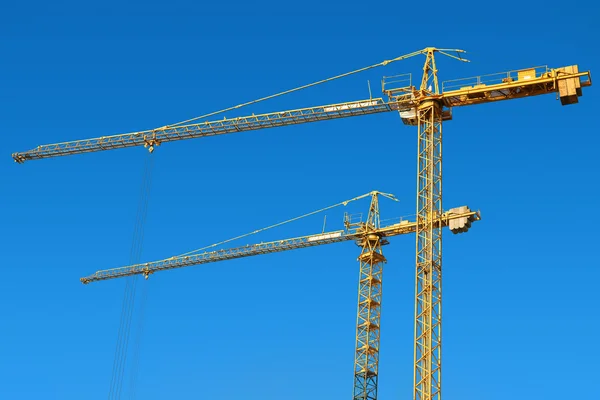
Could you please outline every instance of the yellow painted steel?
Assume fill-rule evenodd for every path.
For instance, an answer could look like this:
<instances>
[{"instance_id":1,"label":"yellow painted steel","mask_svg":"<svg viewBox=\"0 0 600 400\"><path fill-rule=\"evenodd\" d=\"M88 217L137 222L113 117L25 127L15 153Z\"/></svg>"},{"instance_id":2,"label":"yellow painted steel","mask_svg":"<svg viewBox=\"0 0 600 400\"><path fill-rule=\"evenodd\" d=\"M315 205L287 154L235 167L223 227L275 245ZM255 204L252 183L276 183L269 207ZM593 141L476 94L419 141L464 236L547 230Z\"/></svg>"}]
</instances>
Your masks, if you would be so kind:
<instances>
[{"instance_id":1,"label":"yellow painted steel","mask_svg":"<svg viewBox=\"0 0 600 400\"><path fill-rule=\"evenodd\" d=\"M442 103L427 96L439 94L439 86L435 61L435 49L431 49L427 54L420 91L424 100L417 105L418 141L417 174L417 211L415 305L414 388L413 396L415 400L441 400L441 337L442 233L439 227L434 226L434 221L442 212Z\"/></svg>"},{"instance_id":2,"label":"yellow painted steel","mask_svg":"<svg viewBox=\"0 0 600 400\"><path fill-rule=\"evenodd\" d=\"M415 303L414 400L441 400L441 337L442 273L442 233L439 227L434 226L435 218L442 213L442 111L439 101L424 101L418 108L418 162L416 255L416 280L415 287L416 299Z\"/></svg>"},{"instance_id":3,"label":"yellow painted steel","mask_svg":"<svg viewBox=\"0 0 600 400\"><path fill-rule=\"evenodd\" d=\"M553 69L539 67L497 74L444 82L440 93L435 56L438 49L428 47L419 90L412 85L389 88L383 81L383 90L390 100L402 105L399 109L404 124L418 126L416 253L415 308L414 379L413 400L442 400L442 235L440 227L434 223L442 211L442 121L452 120L452 107L472 105L558 92L562 105L577 103L582 87L592 85L590 72L579 72L577 65Z\"/></svg>"},{"instance_id":4,"label":"yellow painted steel","mask_svg":"<svg viewBox=\"0 0 600 400\"><path fill-rule=\"evenodd\" d=\"M334 119L385 112L395 110L392 106L380 98L362 100L312 107L234 118L183 125L167 126L155 129L102 137L43 145L25 152L15 153L11 156L18 164L26 161L85 153L103 151L131 147L144 147L151 151L157 146L167 142L270 128Z\"/></svg>"},{"instance_id":5,"label":"yellow painted steel","mask_svg":"<svg viewBox=\"0 0 600 400\"><path fill-rule=\"evenodd\" d=\"M377 400L381 309L382 299L382 282L383 266L386 262L381 246L387 245L389 237L449 227L453 233L467 232L471 222L480 220L480 212L472 211L466 206L458 207L443 213L436 213L435 217L425 220L410 221L404 220L382 227L380 223L379 202L379 195L395 199L392 195L375 191L370 193L371 201L366 222L359 221L354 223L347 217L344 230L333 231L239 247L179 256L153 262L99 271L91 275L80 279L83 284L99 281L135 275L143 275L147 278L155 272L258 255L354 240L361 248L361 253L358 258L360 264L358 284L358 295L353 400ZM363 198L368 195L363 195L339 204Z\"/></svg>"},{"instance_id":6,"label":"yellow painted steel","mask_svg":"<svg viewBox=\"0 0 600 400\"><path fill-rule=\"evenodd\" d=\"M488 84L482 83L456 88L457 81L443 82L449 90L438 93L439 84L437 78L425 80L425 86L421 91L410 85L392 88L384 86L384 92L389 100L376 98L255 115L189 124L175 124L154 129L101 137L42 145L28 151L12 153L13 160L19 164L28 161L63 156L141 146L153 151L155 147L167 142L292 125L393 111L406 112L414 109L425 96L438 98L447 107L456 107L551 93L560 93L560 88L566 85L560 100L565 104L574 103L581 94L581 88L592 85L590 71L578 72L576 66L569 66L545 71L536 75L533 79L519 80L513 77L515 71L508 72L504 82ZM449 109L443 111L443 120L451 119L451 113ZM403 118L403 122L413 125L417 125L416 118L410 120ZM428 57L430 69L435 70L434 60ZM485 76L466 79L485 79ZM414 54L428 54L422 51ZM562 100L566 98L570 99L568 103Z\"/></svg>"},{"instance_id":7,"label":"yellow painted steel","mask_svg":"<svg viewBox=\"0 0 600 400\"><path fill-rule=\"evenodd\" d=\"M91 275L79 279L83 284L129 276L138 275L148 276L157 272L168 270L253 256L341 242L354 240L360 242L365 231L361 224L353 226L349 225L346 230L331 231L310 235L266 242L238 247L180 255L156 261L109 269L100 270ZM461 220L476 221L480 220L479 212L471 211L468 207L464 206L447 211L434 221L434 226L441 227L451 227L453 232L459 233L461 226L450 224ZM384 238L414 233L417 228L417 221L402 220L399 222L390 224L379 228L374 232Z\"/></svg>"},{"instance_id":8,"label":"yellow painted steel","mask_svg":"<svg viewBox=\"0 0 600 400\"><path fill-rule=\"evenodd\" d=\"M581 88L591 86L592 82L590 71L579 72L577 65L552 69L545 66L525 69L447 81L442 83L443 91L441 100L445 107L455 107L479 104L512 99L535 96L544 94L557 93L563 105L576 103L582 94ZM569 102L565 102L564 98L569 98Z\"/></svg>"},{"instance_id":9,"label":"yellow painted steel","mask_svg":"<svg viewBox=\"0 0 600 400\"><path fill-rule=\"evenodd\" d=\"M378 232L380 228L380 219L377 193L373 193L366 224L361 226L362 236L358 243L362 250L358 260L360 264L359 276L356 338L354 372L354 379L353 400L377 400L381 308L382 296L382 281L383 267L386 261L381 247L389 242Z\"/></svg>"},{"instance_id":10,"label":"yellow painted steel","mask_svg":"<svg viewBox=\"0 0 600 400\"><path fill-rule=\"evenodd\" d=\"M357 70L176 124L155 129L118 135L39 146L29 151L11 154L18 164L31 160L144 145L151 152L155 147L165 142L290 125L393 111L398 111L403 122L418 128L417 220L410 224L416 234L416 283L414 369L414 400L441 400L441 334L442 242L441 238L442 198L442 122L453 119L452 108L555 93L563 105L577 103L583 88L593 85L589 71L580 72L577 64L558 68L537 67L460 79L439 83L435 52L463 61L464 50L428 48ZM388 100L379 98L234 118L190 124L186 123L353 74L362 71L412 57L417 55L426 56L419 88L414 87L410 80L399 86L389 85L398 81L382 82L382 89ZM148 275L156 271L228 259L335 242L352 238L361 240L363 251L361 258L361 276L373 277L375 285L359 285L359 305L362 298L372 300L375 293L380 296L381 268L385 260L380 250L385 237L384 228L372 228L372 240L346 233L334 237L289 239L254 249L240 248L164 260L158 262L102 271L81 280L85 283L135 274ZM355 360L355 376L363 379L362 389L357 391L355 382L354 398L376 400L377 386L377 369L379 334L377 328L377 335L371 333L359 342L357 332L357 348L365 349ZM363 308L368 315L376 315L379 322L380 308Z\"/></svg>"}]
</instances>

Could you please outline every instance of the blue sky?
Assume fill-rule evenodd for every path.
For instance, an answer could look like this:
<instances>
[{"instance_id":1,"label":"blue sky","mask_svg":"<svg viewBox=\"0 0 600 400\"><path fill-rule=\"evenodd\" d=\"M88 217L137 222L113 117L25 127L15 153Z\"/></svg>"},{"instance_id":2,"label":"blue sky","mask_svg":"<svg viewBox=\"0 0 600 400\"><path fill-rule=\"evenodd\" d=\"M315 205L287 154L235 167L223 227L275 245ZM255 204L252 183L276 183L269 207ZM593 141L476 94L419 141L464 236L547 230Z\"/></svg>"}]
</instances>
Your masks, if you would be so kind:
<instances>
[{"instance_id":1,"label":"blue sky","mask_svg":"<svg viewBox=\"0 0 600 400\"><path fill-rule=\"evenodd\" d=\"M598 70L596 6L587 1L570 10L563 2L452 5L433 1L425 5L393 3L215 3L36 3L4 5L0 36L1 155L0 166L1 250L0 399L103 399L108 393L125 283L124 279L82 286L78 277L128 263L146 151L138 148L15 164L9 154L43 144L152 128L203 114L392 58L428 46L464 48L472 63L438 60L441 80L543 65L554 67L575 64L594 73ZM444 207L467 205L482 212L483 220L465 235L444 235L444 397L464 399L594 398L589 382L598 372L598 302L594 285L600 277L594 212L598 205L597 125L598 93L593 85L575 106L562 107L553 95L454 110L454 119L444 125ZM351 392L359 250L352 242L160 273L144 283L147 296L136 393L138 399L263 399L348 398ZM167 144L157 149L142 260L149 261L178 254L274 223L377 189L397 195L399 203L382 200L382 218L415 214L416 131L391 113ZM414 236L396 238L384 250L388 260L384 276L379 398L411 398L412 381L414 290ZM382 75L421 71L423 59L419 57L239 111L247 114L368 98L367 79L375 90ZM256 237L257 242L321 231L322 215ZM366 201L327 214L328 228L340 229L343 211L367 212ZM121 398L131 398L127 384Z\"/></svg>"}]
</instances>

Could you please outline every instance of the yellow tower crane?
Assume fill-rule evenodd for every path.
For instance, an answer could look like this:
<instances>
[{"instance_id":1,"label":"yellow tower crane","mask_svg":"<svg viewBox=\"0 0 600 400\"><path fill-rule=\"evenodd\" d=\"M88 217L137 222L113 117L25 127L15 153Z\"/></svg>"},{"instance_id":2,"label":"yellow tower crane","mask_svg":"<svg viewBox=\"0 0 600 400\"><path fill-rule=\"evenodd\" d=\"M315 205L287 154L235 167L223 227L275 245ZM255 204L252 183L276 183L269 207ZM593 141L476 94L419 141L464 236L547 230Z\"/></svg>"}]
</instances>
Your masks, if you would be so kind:
<instances>
[{"instance_id":1,"label":"yellow tower crane","mask_svg":"<svg viewBox=\"0 0 600 400\"><path fill-rule=\"evenodd\" d=\"M344 204L371 196L371 201L366 220L362 222L362 214L358 215L344 214L344 229L285 239L231 248L207 251L219 245L211 245L185 254L156 261L97 271L93 274L79 279L84 284L142 274L146 279L156 272L234 259L349 241L355 241L363 249L358 259L361 263L360 282L368 282L371 287L374 280L378 279L377 286L382 282L377 277L381 273L365 273L362 269L364 263L371 270L374 265L385 261L380 247L388 243L386 238L417 232L417 222L398 217L397 222L380 225L379 196L395 199L393 195L377 191L368 193L340 203ZM441 228L447 227L455 234L467 232L473 222L481 219L480 211L473 211L467 206L461 206L449 210L439 215L434 222L435 226ZM249 236L265 229L263 229L243 236ZM367 317L365 322L370 322Z\"/></svg>"},{"instance_id":2,"label":"yellow tower crane","mask_svg":"<svg viewBox=\"0 0 600 400\"><path fill-rule=\"evenodd\" d=\"M344 218L345 229L243 246L209 251L218 245L213 245L181 255L155 261L99 271L80 279L83 284L136 275L143 275L146 279L155 272L252 256L354 240L362 249L358 259L360 265L359 276L358 304L354 372L353 399L371 399L377 396L383 266L387 262L382 250L383 246L388 244L388 238L419 231L418 223L400 218L397 222L382 226L380 221L379 196L395 199L392 195L374 191L337 204L342 205L370 196L371 200L366 221L362 221L362 214L357 216L346 214ZM474 221L479 221L481 217L479 212L473 211L466 206L452 208L446 212L438 214L432 223L437 230L447 226L454 234L467 232ZM251 234L259 233L262 229Z\"/></svg>"},{"instance_id":3,"label":"yellow tower crane","mask_svg":"<svg viewBox=\"0 0 600 400\"><path fill-rule=\"evenodd\" d=\"M428 48L334 77L223 110L228 111L295 91L418 55L426 55L423 73L419 86L412 85L411 74L383 78L382 89L387 98L371 98L364 100L211 121L194 122L215 115L219 112L150 130L39 146L29 151L12 154L13 158L18 164L30 160L138 146L145 146L152 152L156 146L172 141L306 123L339 118L394 111L398 111L403 123L418 126L417 217L414 223L416 235L416 275L414 381L413 400L441 400L441 374L442 226L437 222L442 214L442 122L452 120L452 108L456 107L556 93L562 105L577 103L583 87L592 85L590 71L580 72L577 65L558 68L536 67L439 83L435 57L436 52L463 61L464 50ZM377 355L373 364L360 373L355 370L355 382L354 399L373 400L377 398ZM366 349L373 354L378 353L374 344L379 339L378 335L368 335ZM365 246L380 254L381 242L366 240Z\"/></svg>"}]
</instances>

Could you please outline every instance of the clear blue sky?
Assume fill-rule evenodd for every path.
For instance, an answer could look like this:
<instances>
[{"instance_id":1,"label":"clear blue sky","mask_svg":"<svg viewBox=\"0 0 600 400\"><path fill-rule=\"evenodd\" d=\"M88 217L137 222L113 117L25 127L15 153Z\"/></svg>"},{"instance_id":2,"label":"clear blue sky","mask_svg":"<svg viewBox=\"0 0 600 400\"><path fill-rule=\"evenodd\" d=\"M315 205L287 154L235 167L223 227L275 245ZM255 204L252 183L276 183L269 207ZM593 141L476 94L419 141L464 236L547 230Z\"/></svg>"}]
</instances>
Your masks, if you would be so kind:
<instances>
[{"instance_id":1,"label":"clear blue sky","mask_svg":"<svg viewBox=\"0 0 600 400\"><path fill-rule=\"evenodd\" d=\"M15 164L9 154L43 144L157 127L284 90L430 46L466 48L472 64L439 59L442 80L548 64L554 67L575 64L599 73L597 5L587 1L575 8L559 1L452 4L448 2L409 3L345 2L259 3L201 2L36 2L4 4L0 29L0 132L1 277L0 282L0 399L105 399L108 393L125 280L115 280L84 286L77 279L96 270L124 265L129 257L145 152L138 148ZM562 107L553 95L454 110L454 120L444 124L444 206L468 205L482 211L483 218L467 235L444 235L444 397L450 399L473 400L599 398L593 382L598 373L598 230L594 219L598 204L598 87L590 87L577 105ZM160 273L144 283L148 292L137 389L137 399L348 399L351 395L359 249L352 242ZM148 261L178 254L308 212L375 189L396 194L401 203L381 202L384 218L415 213L416 129L404 126L396 113L385 114L167 144L155 151L155 170L142 259ZM379 398L411 399L413 350L414 236L397 238L386 248ZM243 113L271 111L367 98L367 79L376 91L381 75L422 71L421 57L250 108ZM255 238L260 241L321 231L321 216ZM328 228L340 229L342 209L328 214ZM350 205L346 211L366 211L367 202Z\"/></svg>"}]
</instances>

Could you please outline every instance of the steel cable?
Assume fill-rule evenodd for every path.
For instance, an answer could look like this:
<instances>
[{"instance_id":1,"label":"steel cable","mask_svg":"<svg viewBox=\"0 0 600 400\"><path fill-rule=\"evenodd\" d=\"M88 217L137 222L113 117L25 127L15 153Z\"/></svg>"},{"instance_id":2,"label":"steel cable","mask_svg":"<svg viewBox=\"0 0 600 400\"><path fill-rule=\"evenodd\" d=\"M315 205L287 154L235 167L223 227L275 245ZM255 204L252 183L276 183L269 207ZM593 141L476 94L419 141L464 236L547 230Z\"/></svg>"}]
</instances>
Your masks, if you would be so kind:
<instances>
[{"instance_id":1,"label":"steel cable","mask_svg":"<svg viewBox=\"0 0 600 400\"><path fill-rule=\"evenodd\" d=\"M225 112L244 107L274 98L288 94L315 86L352 75L395 62L426 53L427 49L423 49L388 60L384 60L384 61L348 72L291 89L287 90L271 95L220 110L189 119L165 126L158 129L168 128L178 126L201 119L220 114ZM464 51L452 49L447 51L465 52ZM444 53L450 57L457 58L457 57Z\"/></svg>"},{"instance_id":2,"label":"steel cable","mask_svg":"<svg viewBox=\"0 0 600 400\"><path fill-rule=\"evenodd\" d=\"M118 334L108 398L111 400L116 400L121 398L123 387L123 383L126 369L132 321L134 312L138 277L129 277L126 281L123 300ZM145 229L151 184L153 165L153 157L148 153L145 163L136 218L134 228L132 243L130 251L130 263L138 263L142 255Z\"/></svg>"}]
</instances>

